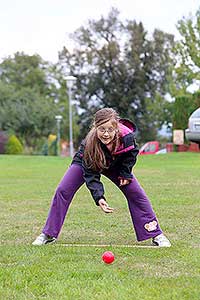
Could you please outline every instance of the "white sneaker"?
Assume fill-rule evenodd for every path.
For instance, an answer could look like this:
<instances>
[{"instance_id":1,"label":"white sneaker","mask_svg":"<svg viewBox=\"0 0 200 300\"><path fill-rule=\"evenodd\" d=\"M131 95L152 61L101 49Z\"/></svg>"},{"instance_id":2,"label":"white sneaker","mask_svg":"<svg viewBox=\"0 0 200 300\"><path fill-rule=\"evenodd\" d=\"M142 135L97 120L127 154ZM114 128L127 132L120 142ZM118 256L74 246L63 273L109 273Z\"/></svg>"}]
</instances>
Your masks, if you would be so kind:
<instances>
[{"instance_id":1,"label":"white sneaker","mask_svg":"<svg viewBox=\"0 0 200 300\"><path fill-rule=\"evenodd\" d=\"M171 245L170 241L163 235L165 234L161 234L157 236L152 239L152 244L156 246L163 247L170 247Z\"/></svg>"},{"instance_id":2,"label":"white sneaker","mask_svg":"<svg viewBox=\"0 0 200 300\"><path fill-rule=\"evenodd\" d=\"M54 243L56 242L56 238L55 237L51 237L43 233L41 233L35 240L32 244L32 245L36 245L39 246L47 244Z\"/></svg>"}]
</instances>

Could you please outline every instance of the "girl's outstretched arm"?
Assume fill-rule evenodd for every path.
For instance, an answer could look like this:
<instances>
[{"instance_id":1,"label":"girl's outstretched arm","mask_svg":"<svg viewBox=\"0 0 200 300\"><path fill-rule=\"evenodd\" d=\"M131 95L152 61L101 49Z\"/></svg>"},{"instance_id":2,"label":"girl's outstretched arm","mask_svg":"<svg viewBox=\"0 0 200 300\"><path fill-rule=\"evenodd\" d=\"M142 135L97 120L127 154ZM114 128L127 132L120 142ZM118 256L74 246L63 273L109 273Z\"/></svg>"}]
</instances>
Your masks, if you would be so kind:
<instances>
[{"instance_id":1,"label":"girl's outstretched arm","mask_svg":"<svg viewBox=\"0 0 200 300\"><path fill-rule=\"evenodd\" d=\"M107 202L106 203L105 199L100 199L99 201L99 205L101 208L103 212L108 213L112 213L114 209L110 207L109 206Z\"/></svg>"},{"instance_id":2,"label":"girl's outstretched arm","mask_svg":"<svg viewBox=\"0 0 200 300\"><path fill-rule=\"evenodd\" d=\"M131 180L123 178L120 178L120 186L123 186L128 184L132 181Z\"/></svg>"}]
</instances>

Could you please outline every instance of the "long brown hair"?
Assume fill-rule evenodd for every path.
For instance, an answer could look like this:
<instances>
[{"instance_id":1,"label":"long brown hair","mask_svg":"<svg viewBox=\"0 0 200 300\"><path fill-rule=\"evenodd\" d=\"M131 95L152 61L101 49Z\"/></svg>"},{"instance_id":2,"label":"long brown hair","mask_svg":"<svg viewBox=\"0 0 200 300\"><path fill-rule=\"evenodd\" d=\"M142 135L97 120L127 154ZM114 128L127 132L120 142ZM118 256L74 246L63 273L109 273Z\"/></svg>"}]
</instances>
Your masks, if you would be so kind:
<instances>
[{"instance_id":1,"label":"long brown hair","mask_svg":"<svg viewBox=\"0 0 200 300\"><path fill-rule=\"evenodd\" d=\"M101 142L98 138L97 133L97 127L98 127L105 123L109 121L112 121L113 126L117 129L118 129L118 125L119 117L118 113L113 109L111 108L104 108L102 109L97 111L94 117L93 125L91 129L87 135L85 140L84 161L87 167L90 168L95 171L103 171L101 170L106 169L109 167L103 150L101 146ZM116 130L115 139L114 137L113 144L113 151L117 148L119 140L119 137L118 130Z\"/></svg>"}]
</instances>

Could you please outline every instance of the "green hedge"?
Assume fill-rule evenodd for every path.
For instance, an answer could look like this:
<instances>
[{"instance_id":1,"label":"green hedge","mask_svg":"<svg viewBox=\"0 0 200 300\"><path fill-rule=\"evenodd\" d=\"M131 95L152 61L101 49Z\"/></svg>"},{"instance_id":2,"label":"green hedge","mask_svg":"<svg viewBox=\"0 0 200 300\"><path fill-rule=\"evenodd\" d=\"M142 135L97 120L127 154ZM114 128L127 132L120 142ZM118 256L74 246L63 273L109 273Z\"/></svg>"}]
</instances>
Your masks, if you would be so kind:
<instances>
[{"instance_id":1,"label":"green hedge","mask_svg":"<svg viewBox=\"0 0 200 300\"><path fill-rule=\"evenodd\" d=\"M21 143L18 138L14 135L11 135L8 140L7 144L6 145L6 154L22 154L23 152L23 147Z\"/></svg>"}]
</instances>

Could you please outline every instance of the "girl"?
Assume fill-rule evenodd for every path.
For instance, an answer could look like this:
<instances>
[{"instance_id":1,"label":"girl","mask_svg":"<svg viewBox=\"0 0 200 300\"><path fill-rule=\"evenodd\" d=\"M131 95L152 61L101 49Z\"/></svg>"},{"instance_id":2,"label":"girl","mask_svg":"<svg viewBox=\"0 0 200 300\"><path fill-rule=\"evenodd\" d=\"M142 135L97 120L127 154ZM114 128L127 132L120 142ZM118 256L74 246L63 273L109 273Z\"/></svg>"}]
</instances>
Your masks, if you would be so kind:
<instances>
[{"instance_id":1,"label":"girl","mask_svg":"<svg viewBox=\"0 0 200 300\"><path fill-rule=\"evenodd\" d=\"M100 180L101 174L103 174L119 187L127 199L130 212L137 239L138 241L142 241L151 238L154 245L162 247L171 247L169 240L163 234L159 226L157 219L149 201L144 191L139 184L136 178L131 172L132 168L135 164L138 153L138 149L134 137L136 129L135 125L127 119L120 119L116 111L111 108L104 108L96 112L92 129L89 132L79 150L74 157L71 165L58 186L54 196L47 220L42 232L33 243L33 245L42 245L55 242L59 234L65 218L68 209L74 195L83 183L85 182L96 204L106 213L112 213L113 209L108 204L104 195L104 187Z\"/></svg>"}]
</instances>

